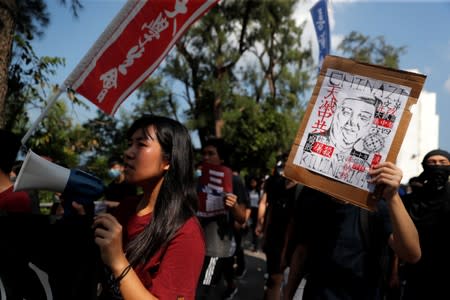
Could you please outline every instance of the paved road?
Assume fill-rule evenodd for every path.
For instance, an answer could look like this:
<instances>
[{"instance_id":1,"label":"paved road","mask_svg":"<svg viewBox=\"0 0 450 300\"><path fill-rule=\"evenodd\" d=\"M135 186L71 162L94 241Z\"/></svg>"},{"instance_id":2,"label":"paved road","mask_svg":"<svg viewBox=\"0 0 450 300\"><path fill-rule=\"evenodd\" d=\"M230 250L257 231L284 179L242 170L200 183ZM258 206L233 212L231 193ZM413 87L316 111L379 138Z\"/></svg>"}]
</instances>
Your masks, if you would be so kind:
<instances>
[{"instance_id":1,"label":"paved road","mask_svg":"<svg viewBox=\"0 0 450 300\"><path fill-rule=\"evenodd\" d=\"M262 300L264 292L264 285L265 281L264 276L266 270L266 266L265 257L264 253L259 251L255 252L248 250L250 247L250 243L244 239L243 243L247 269L245 276L237 281L238 285L238 291L233 300ZM225 287L222 281L222 284L218 286L211 300L220 300L223 298L221 296L224 291Z\"/></svg>"}]
</instances>

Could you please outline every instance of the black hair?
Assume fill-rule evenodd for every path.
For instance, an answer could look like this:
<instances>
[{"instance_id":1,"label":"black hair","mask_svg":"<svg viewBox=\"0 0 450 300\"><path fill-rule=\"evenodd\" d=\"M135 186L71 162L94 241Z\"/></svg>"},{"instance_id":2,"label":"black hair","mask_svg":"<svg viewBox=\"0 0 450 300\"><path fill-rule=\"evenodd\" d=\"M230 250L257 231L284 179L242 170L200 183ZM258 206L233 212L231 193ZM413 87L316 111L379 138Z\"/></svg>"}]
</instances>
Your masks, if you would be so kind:
<instances>
[{"instance_id":1,"label":"black hair","mask_svg":"<svg viewBox=\"0 0 450 300\"><path fill-rule=\"evenodd\" d=\"M427 153L424 157L422 161L422 166L424 167L427 163L427 161L431 156L438 155L446 157L450 162L450 153L444 150L440 149L436 149Z\"/></svg>"},{"instance_id":2,"label":"black hair","mask_svg":"<svg viewBox=\"0 0 450 300\"><path fill-rule=\"evenodd\" d=\"M150 126L154 126L156 137L161 147L164 158L168 160L170 167L165 173L163 182L157 198L153 213L152 220L129 244L126 252L131 264L135 266L146 261L167 245L174 236L178 230L190 217L194 216L198 207L198 202L195 183L193 164L194 160L192 143L188 130L179 122L166 117L151 115L145 115L134 122L128 130L127 137L130 138L138 130L143 130L148 136L147 129Z\"/></svg>"},{"instance_id":3,"label":"black hair","mask_svg":"<svg viewBox=\"0 0 450 300\"><path fill-rule=\"evenodd\" d=\"M3 173L8 174L12 171L13 165L15 164L17 155L19 151L21 145L21 141L19 137L15 134L11 132L4 129L0 129L0 140L1 144L0 151L0 169Z\"/></svg>"},{"instance_id":4,"label":"black hair","mask_svg":"<svg viewBox=\"0 0 450 300\"><path fill-rule=\"evenodd\" d=\"M11 171L15 173L17 175L18 175L22 166L24 161L22 160L16 160L13 165Z\"/></svg>"},{"instance_id":5,"label":"black hair","mask_svg":"<svg viewBox=\"0 0 450 300\"><path fill-rule=\"evenodd\" d=\"M208 146L211 146L215 148L220 158L223 162L223 165L228 166L230 166L229 157L230 150L228 144L226 144L223 138L214 137L210 137L208 138L207 138L203 145L202 149L203 149Z\"/></svg>"},{"instance_id":6,"label":"black hair","mask_svg":"<svg viewBox=\"0 0 450 300\"><path fill-rule=\"evenodd\" d=\"M348 99L352 100L361 101L372 105L376 107L377 106L382 102L378 97L374 97L362 96L354 97L350 96L348 97L344 97L343 100L347 100Z\"/></svg>"},{"instance_id":7,"label":"black hair","mask_svg":"<svg viewBox=\"0 0 450 300\"><path fill-rule=\"evenodd\" d=\"M107 164L108 162L108 167L111 167L116 164L123 165L123 160L122 158L117 156L114 156L109 158Z\"/></svg>"}]
</instances>

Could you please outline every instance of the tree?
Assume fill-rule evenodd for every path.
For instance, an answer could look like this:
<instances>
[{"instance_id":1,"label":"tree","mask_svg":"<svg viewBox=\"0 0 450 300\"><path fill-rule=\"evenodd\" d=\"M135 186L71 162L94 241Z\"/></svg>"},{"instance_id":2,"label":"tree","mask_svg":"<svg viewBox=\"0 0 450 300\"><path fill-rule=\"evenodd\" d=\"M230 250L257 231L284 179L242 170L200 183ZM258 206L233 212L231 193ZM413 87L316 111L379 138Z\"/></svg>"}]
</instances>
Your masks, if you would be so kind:
<instances>
[{"instance_id":1,"label":"tree","mask_svg":"<svg viewBox=\"0 0 450 300\"><path fill-rule=\"evenodd\" d=\"M339 45L337 49L341 51L346 55L353 59L360 61L398 69L399 67L400 56L406 52L406 46L395 47L386 43L384 37L380 36L373 38L354 31L352 31L349 35L345 37Z\"/></svg>"},{"instance_id":2,"label":"tree","mask_svg":"<svg viewBox=\"0 0 450 300\"><path fill-rule=\"evenodd\" d=\"M64 59L46 57L38 58L31 47L30 42L43 34L43 29L49 24L49 16L47 11L47 7L44 1L40 0L29 1L25 0L4 0L0 2L0 128L5 127L9 129L14 128L15 117L19 115L24 115L26 111L25 107L31 101L35 100L43 102L44 100L41 96L39 86L48 85L48 75L54 74L55 68L64 63ZM71 9L75 16L82 7L81 3L77 0L71 0ZM66 0L60 0L61 4L66 4Z\"/></svg>"},{"instance_id":3,"label":"tree","mask_svg":"<svg viewBox=\"0 0 450 300\"><path fill-rule=\"evenodd\" d=\"M120 117L124 122L120 121L116 118L107 115L98 110L97 117L84 124L83 125L83 136L78 138L80 142L85 145L84 154L85 161L84 165L95 174L102 177L106 176L107 166L108 159L112 157L122 157L123 152L127 145L126 133L125 131L129 124L128 122L129 118L125 116Z\"/></svg>"},{"instance_id":4,"label":"tree","mask_svg":"<svg viewBox=\"0 0 450 300\"><path fill-rule=\"evenodd\" d=\"M74 127L71 119L67 113L67 107L64 101L59 100L51 107L46 118L44 118L29 141L29 146L36 154L47 156L51 158L56 162L71 168L76 167L79 163L79 153L85 149L80 137L84 135L79 127Z\"/></svg>"},{"instance_id":5,"label":"tree","mask_svg":"<svg viewBox=\"0 0 450 300\"><path fill-rule=\"evenodd\" d=\"M298 126L297 118L291 117L287 118L282 114L279 113L267 104L257 104L253 99L245 97L236 98L236 106L240 106L241 109L228 110L223 114L226 121L226 126L224 126L224 135L233 147L231 159L231 164L235 169L244 170L248 173L263 175L260 173L267 169L271 169L275 164L277 155L289 149Z\"/></svg>"},{"instance_id":6,"label":"tree","mask_svg":"<svg viewBox=\"0 0 450 300\"><path fill-rule=\"evenodd\" d=\"M8 86L10 82L8 69L11 67L13 75L18 73L15 71L16 65L12 64L10 67L11 58L13 53L12 48L15 35L18 41L33 40L33 34L40 34L39 27L44 26L48 24L48 16L45 11L45 4L40 1L34 2L28 6L27 1L21 1L7 0L0 3L0 20L1 24L0 33L0 117L0 127L4 127L5 123L4 112L5 114L5 101L8 91ZM20 84L17 82L16 87L20 89ZM24 57L26 59L27 52L25 50ZM21 44L26 47L26 43Z\"/></svg>"},{"instance_id":7,"label":"tree","mask_svg":"<svg viewBox=\"0 0 450 300\"><path fill-rule=\"evenodd\" d=\"M179 103L176 101L177 99L172 90L164 81L162 77L155 74L156 75L146 80L146 83L138 90L137 97L139 98L143 98L143 102L134 108L131 117L136 118L143 114L157 114L171 117L178 120Z\"/></svg>"}]
</instances>

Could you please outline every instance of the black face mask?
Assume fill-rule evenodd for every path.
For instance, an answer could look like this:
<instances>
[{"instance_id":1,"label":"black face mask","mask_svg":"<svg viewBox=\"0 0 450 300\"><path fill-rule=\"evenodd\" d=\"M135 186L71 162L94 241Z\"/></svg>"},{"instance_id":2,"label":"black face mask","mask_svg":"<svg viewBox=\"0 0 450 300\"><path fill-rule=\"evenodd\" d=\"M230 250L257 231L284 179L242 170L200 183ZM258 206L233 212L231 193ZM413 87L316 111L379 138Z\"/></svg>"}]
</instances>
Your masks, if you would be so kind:
<instances>
[{"instance_id":1,"label":"black face mask","mask_svg":"<svg viewBox=\"0 0 450 300\"><path fill-rule=\"evenodd\" d=\"M425 181L424 186L429 189L432 190L440 190L446 186L450 173L450 166L438 165L424 165L424 173L423 173Z\"/></svg>"}]
</instances>

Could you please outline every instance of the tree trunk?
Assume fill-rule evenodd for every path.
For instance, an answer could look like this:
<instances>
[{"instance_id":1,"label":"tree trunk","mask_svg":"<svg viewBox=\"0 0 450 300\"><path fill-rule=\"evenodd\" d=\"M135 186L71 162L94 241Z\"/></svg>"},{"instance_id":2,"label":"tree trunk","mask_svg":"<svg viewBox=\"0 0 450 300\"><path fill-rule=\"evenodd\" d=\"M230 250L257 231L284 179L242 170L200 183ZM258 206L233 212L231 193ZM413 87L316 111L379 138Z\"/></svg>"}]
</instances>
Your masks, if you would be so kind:
<instances>
[{"instance_id":1,"label":"tree trunk","mask_svg":"<svg viewBox=\"0 0 450 300\"><path fill-rule=\"evenodd\" d=\"M224 121L222 117L221 98L217 96L214 102L214 106L215 126L215 136L219 138L223 137L222 136L222 129L224 125Z\"/></svg>"},{"instance_id":2,"label":"tree trunk","mask_svg":"<svg viewBox=\"0 0 450 300\"><path fill-rule=\"evenodd\" d=\"M5 104L8 88L8 70L11 58L12 46L15 28L15 20L14 15L16 4L14 0L0 0L0 128L3 128L5 124Z\"/></svg>"}]
</instances>

